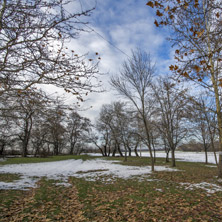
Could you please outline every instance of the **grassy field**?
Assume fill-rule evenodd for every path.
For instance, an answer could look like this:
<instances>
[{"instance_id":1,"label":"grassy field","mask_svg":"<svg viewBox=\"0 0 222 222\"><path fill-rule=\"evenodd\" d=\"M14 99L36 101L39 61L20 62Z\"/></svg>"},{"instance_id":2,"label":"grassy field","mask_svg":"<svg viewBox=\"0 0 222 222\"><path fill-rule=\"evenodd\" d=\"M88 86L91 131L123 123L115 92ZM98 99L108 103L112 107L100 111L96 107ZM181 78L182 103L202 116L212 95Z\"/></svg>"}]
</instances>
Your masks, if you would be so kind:
<instances>
[{"instance_id":1,"label":"grassy field","mask_svg":"<svg viewBox=\"0 0 222 222\"><path fill-rule=\"evenodd\" d=\"M86 160L95 158L97 158L92 156L86 155L77 156L71 155L66 155L64 156L53 156L41 158L42 157L23 157L11 158L7 158L6 161L2 161L0 162L0 166L2 165L11 164L15 164L32 163L37 163L46 162L59 161L73 159L79 159Z\"/></svg>"},{"instance_id":2,"label":"grassy field","mask_svg":"<svg viewBox=\"0 0 222 222\"><path fill-rule=\"evenodd\" d=\"M56 185L56 181L43 178L38 182L38 187L27 191L5 190L0 190L0 199L1 203L0 214L0 221L99 221L97 222L106 221L172 221L206 221L210 221L217 222L222 221L222 192L209 193L204 190L199 188L187 189L188 185L205 182L222 186L222 184L216 179L217 171L216 167L208 167L201 163L197 163L177 162L177 168L181 171L173 172L156 172L150 175L145 175L128 179L120 179L114 178L111 180L106 176L98 178L96 181L88 181L73 177L68 178L71 186L67 187ZM109 159L116 160L121 160L123 165L140 166L145 166L149 164L149 159L132 157L125 163L121 157ZM0 181L11 181L16 180L19 175L9 174L5 175L0 175ZM25 163L25 159L16 160L14 159L3 164L20 162ZM164 159L158 158L157 165L165 165ZM84 157L69 157L75 159L82 158L85 160L92 157L82 156ZM39 157L38 162L42 162ZM50 161L58 159L52 158ZM63 157L58 158L62 161ZM33 162L38 160L33 159ZM30 162L32 159L28 158Z\"/></svg>"}]
</instances>

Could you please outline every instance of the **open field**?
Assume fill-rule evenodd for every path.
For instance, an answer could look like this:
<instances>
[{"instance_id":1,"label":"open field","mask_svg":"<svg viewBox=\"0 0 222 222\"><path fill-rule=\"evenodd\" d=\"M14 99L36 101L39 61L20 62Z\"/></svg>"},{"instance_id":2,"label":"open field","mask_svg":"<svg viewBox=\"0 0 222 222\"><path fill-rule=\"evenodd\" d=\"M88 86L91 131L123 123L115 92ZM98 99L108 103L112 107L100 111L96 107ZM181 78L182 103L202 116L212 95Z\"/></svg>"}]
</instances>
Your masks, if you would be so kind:
<instances>
[{"instance_id":1,"label":"open field","mask_svg":"<svg viewBox=\"0 0 222 222\"><path fill-rule=\"evenodd\" d=\"M48 162L44 157L44 163L36 163L42 161L33 159L33 164L9 165L5 162L0 167L0 199L1 203L0 216L0 221L110 221L222 221L222 181L217 179L217 169L212 164L204 165L204 163L184 162L178 162L176 169L171 169L170 164L166 164L163 158L158 158L156 165L156 172L150 173L149 160L147 157L140 158L132 157L125 163L121 157L111 158L100 158L86 156L74 157L69 156L66 161L63 157L57 157L57 162ZM26 188L21 181L23 179L27 179L27 182L33 181ZM12 184L13 182L18 185L11 188L7 186L3 187L3 184ZM14 159L9 163L17 162L24 163L25 160L18 160ZM32 163L32 157L28 159ZM20 190L18 189L19 183L20 180Z\"/></svg>"}]
</instances>

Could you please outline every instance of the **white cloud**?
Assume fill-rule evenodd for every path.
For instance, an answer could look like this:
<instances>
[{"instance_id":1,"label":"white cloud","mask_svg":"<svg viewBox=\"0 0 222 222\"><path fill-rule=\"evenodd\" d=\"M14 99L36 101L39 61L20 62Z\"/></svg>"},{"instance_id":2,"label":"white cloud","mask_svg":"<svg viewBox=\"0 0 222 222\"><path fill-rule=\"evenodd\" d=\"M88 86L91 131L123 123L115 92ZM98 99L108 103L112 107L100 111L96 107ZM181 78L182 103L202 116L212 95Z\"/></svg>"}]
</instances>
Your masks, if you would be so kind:
<instances>
[{"instance_id":1,"label":"white cloud","mask_svg":"<svg viewBox=\"0 0 222 222\"><path fill-rule=\"evenodd\" d=\"M105 74L100 77L103 83L103 87L108 91L101 93L93 93L88 96L89 100L85 101L85 106L88 107L93 106L93 108L83 112L82 115L86 116L92 119L98 116L101 105L118 99L113 91L110 91L109 79L111 75L118 73L124 60L126 60L127 56L111 45L108 41L130 56L132 49L140 48L151 54L154 62L156 61L158 73L165 73L169 71L169 65L172 64L173 57L169 55L170 51L168 48L168 44L165 39L165 30L157 29L153 23L154 19L154 15L152 14L150 9L146 7L145 2L138 2L134 0L124 1L122 0L114 2L110 0L105 1L101 0L97 0L97 7L88 21L90 21L89 27L96 31L94 32L85 32L80 34L79 39L74 40L69 43L69 47L75 50L79 54L83 54L88 53L89 58L95 58L95 52L99 52L101 57L101 61L99 66L100 72ZM88 1L82 0L81 2L84 8L89 8L95 5L95 0ZM84 28L89 29L88 27L84 26ZM106 40L101 37L102 35Z\"/></svg>"}]
</instances>

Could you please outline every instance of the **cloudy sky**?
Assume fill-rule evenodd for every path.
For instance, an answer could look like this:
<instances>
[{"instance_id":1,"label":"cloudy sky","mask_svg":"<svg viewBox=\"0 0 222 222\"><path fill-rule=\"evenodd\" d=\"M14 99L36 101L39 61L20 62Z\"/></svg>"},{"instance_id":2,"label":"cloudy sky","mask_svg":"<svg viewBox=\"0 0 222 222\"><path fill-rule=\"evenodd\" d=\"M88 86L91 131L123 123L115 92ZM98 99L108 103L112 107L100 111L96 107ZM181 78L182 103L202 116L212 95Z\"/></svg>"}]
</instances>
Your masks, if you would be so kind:
<instances>
[{"instance_id":1,"label":"cloudy sky","mask_svg":"<svg viewBox=\"0 0 222 222\"><path fill-rule=\"evenodd\" d=\"M90 17L87 17L88 27L84 26L87 30L96 30L85 33L81 33L78 39L73 41L70 43L77 52L82 54L89 53L89 57L99 51L101 57L100 68L100 72L107 73L101 77L106 92L95 94L91 94L84 106L92 106L92 108L81 113L83 115L88 117L93 120L99 113L102 104L106 104L118 99L115 92L111 88L108 83L111 75L118 75L119 71L124 60L127 60L127 55L131 56L131 50L138 48L142 49L151 55L152 60L156 62L157 72L160 74L169 73L169 64L171 64L173 60L173 51L169 43L166 39L168 35L168 31L163 29L157 28L154 24L155 16L154 12L150 7L146 6L147 1L129 0L120 0L116 1L112 0L77 0L76 5L69 8L68 10L77 10L78 8L87 9L96 6L96 8Z\"/></svg>"}]
</instances>

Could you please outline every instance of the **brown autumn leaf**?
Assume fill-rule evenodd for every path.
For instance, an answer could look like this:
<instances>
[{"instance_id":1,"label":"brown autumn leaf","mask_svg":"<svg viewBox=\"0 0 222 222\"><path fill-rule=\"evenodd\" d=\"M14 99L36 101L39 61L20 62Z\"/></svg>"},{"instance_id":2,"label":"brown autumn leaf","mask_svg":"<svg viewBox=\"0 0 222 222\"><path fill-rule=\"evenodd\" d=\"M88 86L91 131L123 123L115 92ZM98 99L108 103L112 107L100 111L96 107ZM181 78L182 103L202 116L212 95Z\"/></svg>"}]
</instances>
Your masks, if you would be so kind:
<instances>
[{"instance_id":1,"label":"brown autumn leaf","mask_svg":"<svg viewBox=\"0 0 222 222\"><path fill-rule=\"evenodd\" d=\"M192 68L194 68L196 72L200 72L201 68L198 66L196 65Z\"/></svg>"},{"instance_id":2,"label":"brown autumn leaf","mask_svg":"<svg viewBox=\"0 0 222 222\"><path fill-rule=\"evenodd\" d=\"M176 56L173 58L179 61L181 60Z\"/></svg>"},{"instance_id":3,"label":"brown autumn leaf","mask_svg":"<svg viewBox=\"0 0 222 222\"><path fill-rule=\"evenodd\" d=\"M189 5L186 1L184 4L184 8L187 9Z\"/></svg>"},{"instance_id":4,"label":"brown autumn leaf","mask_svg":"<svg viewBox=\"0 0 222 222\"><path fill-rule=\"evenodd\" d=\"M171 20L174 19L174 15L171 14L169 17Z\"/></svg>"},{"instance_id":5,"label":"brown autumn leaf","mask_svg":"<svg viewBox=\"0 0 222 222\"><path fill-rule=\"evenodd\" d=\"M180 51L178 49L174 51L176 52L174 53L179 54Z\"/></svg>"},{"instance_id":6,"label":"brown autumn leaf","mask_svg":"<svg viewBox=\"0 0 222 222\"><path fill-rule=\"evenodd\" d=\"M153 8L154 6L153 2L151 1L147 2L146 6L147 5Z\"/></svg>"},{"instance_id":7,"label":"brown autumn leaf","mask_svg":"<svg viewBox=\"0 0 222 222\"><path fill-rule=\"evenodd\" d=\"M165 9L165 13L166 12L168 11L170 7L168 5Z\"/></svg>"},{"instance_id":8,"label":"brown autumn leaf","mask_svg":"<svg viewBox=\"0 0 222 222\"><path fill-rule=\"evenodd\" d=\"M189 77L188 73L186 72L185 72L181 74L183 75L183 76L187 78Z\"/></svg>"},{"instance_id":9,"label":"brown autumn leaf","mask_svg":"<svg viewBox=\"0 0 222 222\"><path fill-rule=\"evenodd\" d=\"M216 14L217 19L218 18L220 17L220 13L218 11Z\"/></svg>"},{"instance_id":10,"label":"brown autumn leaf","mask_svg":"<svg viewBox=\"0 0 222 222\"><path fill-rule=\"evenodd\" d=\"M200 63L202 65L207 62L205 60L201 60Z\"/></svg>"},{"instance_id":11,"label":"brown autumn leaf","mask_svg":"<svg viewBox=\"0 0 222 222\"><path fill-rule=\"evenodd\" d=\"M202 36L204 32L204 30L203 30L199 32L197 32L197 34L198 38Z\"/></svg>"},{"instance_id":12,"label":"brown autumn leaf","mask_svg":"<svg viewBox=\"0 0 222 222\"><path fill-rule=\"evenodd\" d=\"M156 15L160 17L163 16L163 12L162 14L158 9L156 12Z\"/></svg>"},{"instance_id":13,"label":"brown autumn leaf","mask_svg":"<svg viewBox=\"0 0 222 222\"><path fill-rule=\"evenodd\" d=\"M163 8L163 5L161 4L157 1L154 2L156 7Z\"/></svg>"},{"instance_id":14,"label":"brown autumn leaf","mask_svg":"<svg viewBox=\"0 0 222 222\"><path fill-rule=\"evenodd\" d=\"M174 70L178 70L179 67L176 65L174 66Z\"/></svg>"},{"instance_id":15,"label":"brown autumn leaf","mask_svg":"<svg viewBox=\"0 0 222 222\"><path fill-rule=\"evenodd\" d=\"M172 71L174 70L174 66L172 65L168 67L170 68L169 69Z\"/></svg>"},{"instance_id":16,"label":"brown autumn leaf","mask_svg":"<svg viewBox=\"0 0 222 222\"><path fill-rule=\"evenodd\" d=\"M154 23L158 28L159 26L159 25L156 19Z\"/></svg>"},{"instance_id":17,"label":"brown autumn leaf","mask_svg":"<svg viewBox=\"0 0 222 222\"><path fill-rule=\"evenodd\" d=\"M199 2L200 1L196 0L195 1L194 7L197 8L198 8L199 4Z\"/></svg>"}]
</instances>

